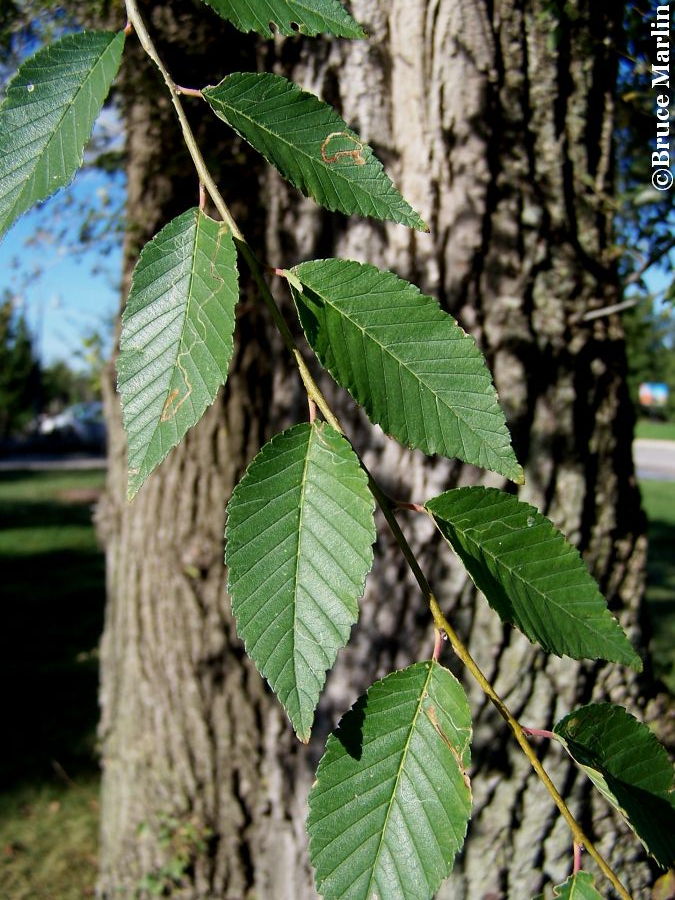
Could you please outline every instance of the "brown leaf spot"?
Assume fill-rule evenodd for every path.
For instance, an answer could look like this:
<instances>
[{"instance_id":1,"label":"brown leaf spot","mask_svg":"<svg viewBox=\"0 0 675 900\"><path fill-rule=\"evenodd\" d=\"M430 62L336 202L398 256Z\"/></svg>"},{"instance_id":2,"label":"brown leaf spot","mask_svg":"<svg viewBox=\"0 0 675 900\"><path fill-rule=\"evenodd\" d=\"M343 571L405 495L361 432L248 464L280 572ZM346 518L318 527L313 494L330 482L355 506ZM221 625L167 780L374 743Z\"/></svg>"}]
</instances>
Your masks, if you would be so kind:
<instances>
[{"instance_id":1,"label":"brown leaf spot","mask_svg":"<svg viewBox=\"0 0 675 900\"><path fill-rule=\"evenodd\" d=\"M323 161L328 164L336 163L342 158L350 158L358 165L365 165L366 161L362 154L364 146L355 136L345 131L331 133L326 137L321 146L321 156ZM353 146L347 147L342 146L345 141ZM329 147L332 143L332 152L329 152Z\"/></svg>"}]
</instances>

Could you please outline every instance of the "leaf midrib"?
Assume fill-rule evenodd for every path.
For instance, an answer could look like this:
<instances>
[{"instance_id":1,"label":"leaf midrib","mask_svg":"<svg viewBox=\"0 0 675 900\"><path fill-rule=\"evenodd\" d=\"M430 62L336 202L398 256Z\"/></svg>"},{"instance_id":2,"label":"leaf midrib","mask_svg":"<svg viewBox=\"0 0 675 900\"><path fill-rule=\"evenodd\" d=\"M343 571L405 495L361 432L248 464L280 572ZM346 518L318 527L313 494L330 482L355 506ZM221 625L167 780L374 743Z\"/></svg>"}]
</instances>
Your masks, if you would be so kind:
<instances>
[{"instance_id":1,"label":"leaf midrib","mask_svg":"<svg viewBox=\"0 0 675 900\"><path fill-rule=\"evenodd\" d=\"M189 280L187 290L187 299L180 329L180 335L177 345L176 357L171 366L171 373L163 399L161 410L163 410L171 390L171 386L177 366L177 360L180 355L184 338L185 324L189 319L189 312L193 297L193 285L196 274L196 260L199 241L199 232L202 214L197 210L195 214L195 222L189 227L194 228L194 237L190 257L190 265ZM160 411L160 417L154 427L152 435L146 442L146 449L138 469L142 470L145 466L155 436L162 426ZM162 393L157 396L162 397Z\"/></svg>"},{"instance_id":2,"label":"leaf midrib","mask_svg":"<svg viewBox=\"0 0 675 900\"><path fill-rule=\"evenodd\" d=\"M253 118L244 111L219 97L211 93L212 99L225 108L232 111L245 119L255 127L263 131L274 140L282 144L294 154L299 154L309 161L313 165L318 166L320 171L324 171L332 178L341 180L353 192L356 188L374 204L375 198L362 187L359 181L349 179L339 167L331 168L320 159L313 156L303 149L300 145L292 143L281 134L273 131L258 120ZM361 144L364 153L371 149L366 144L361 142L357 135L346 126L345 131L352 137L356 138ZM385 202L392 191L388 189L387 194L381 195L377 198ZM405 210L409 206L403 198L403 202L398 208ZM239 133L235 125L228 118L228 124ZM301 90L299 96L305 93L311 98L313 95ZM396 211L388 202L389 210ZM371 152L369 161L374 160ZM323 102L318 98L314 98L319 103ZM292 95L294 91L285 91ZM248 140L245 136L241 135L244 139ZM413 215L418 215L412 210ZM343 120L341 124L346 125Z\"/></svg>"},{"instance_id":3,"label":"leaf midrib","mask_svg":"<svg viewBox=\"0 0 675 900\"><path fill-rule=\"evenodd\" d=\"M369 897L373 883L376 869L382 849L390 815L395 801L402 773L404 769L409 749L425 696L434 671L435 662L431 660L423 686L420 692L416 708L401 756L392 793L387 805L387 810L376 852L373 861L372 868L365 896Z\"/></svg>"},{"instance_id":4,"label":"leaf midrib","mask_svg":"<svg viewBox=\"0 0 675 900\"><path fill-rule=\"evenodd\" d=\"M298 679L296 649L298 630L298 585L302 538L305 509L305 496L307 484L307 475L312 445L316 432L317 426L311 425L309 430L300 488L298 530L298 537L294 570L293 579L293 626L291 634L294 682L294 689L298 706L298 713L300 721L300 731L299 736L302 741L306 740L308 736L305 731L303 711L298 689Z\"/></svg>"},{"instance_id":5,"label":"leaf midrib","mask_svg":"<svg viewBox=\"0 0 675 900\"><path fill-rule=\"evenodd\" d=\"M89 81L99 69L114 42L118 37L118 33L110 33L110 41L103 49L97 61L89 71L84 80L77 90L70 103L65 105L63 113L40 154L34 157L31 172L21 188L5 219L5 225L0 227L0 232L16 219L14 214L17 207L29 189L37 168L40 162L48 152L65 119L77 102L82 92Z\"/></svg>"},{"instance_id":6,"label":"leaf midrib","mask_svg":"<svg viewBox=\"0 0 675 900\"><path fill-rule=\"evenodd\" d=\"M575 617L568 609L553 598L545 594L535 585L531 581L527 581L516 569L512 568L499 557L470 536L466 531L439 516L453 530L460 535L480 554L488 556L498 567L507 571L509 575L527 588L531 589L540 599L544 606L544 614L548 603L561 613L571 624L583 626L593 637L609 641L626 655L626 651L622 644L619 634L617 644L611 635L601 635L590 625L589 620L581 617ZM610 611L603 608L599 613L599 618L604 619L608 623L607 617L602 614ZM615 621L612 616L611 622Z\"/></svg>"},{"instance_id":7,"label":"leaf midrib","mask_svg":"<svg viewBox=\"0 0 675 900\"><path fill-rule=\"evenodd\" d=\"M362 339L367 339L381 349L382 354L388 357L400 368L408 372L416 382L432 394L435 399L469 430L474 437L482 441L483 439L477 430L457 411L458 407L451 406L440 395L437 390L433 388L403 360L398 357L387 345L383 344L369 331L361 325L329 298L325 296L307 282L302 282L315 293L342 318L346 320L362 334ZM499 435L500 431L490 431L486 429L479 429L493 435ZM489 447L492 452L497 453L497 447L493 445ZM486 397L485 392L474 392ZM491 413L484 411L498 418L497 413ZM464 447L464 439L460 432L461 439ZM508 459L508 457L499 456L500 459ZM402 346L401 342L393 346ZM496 399L492 398L495 403Z\"/></svg>"}]
</instances>

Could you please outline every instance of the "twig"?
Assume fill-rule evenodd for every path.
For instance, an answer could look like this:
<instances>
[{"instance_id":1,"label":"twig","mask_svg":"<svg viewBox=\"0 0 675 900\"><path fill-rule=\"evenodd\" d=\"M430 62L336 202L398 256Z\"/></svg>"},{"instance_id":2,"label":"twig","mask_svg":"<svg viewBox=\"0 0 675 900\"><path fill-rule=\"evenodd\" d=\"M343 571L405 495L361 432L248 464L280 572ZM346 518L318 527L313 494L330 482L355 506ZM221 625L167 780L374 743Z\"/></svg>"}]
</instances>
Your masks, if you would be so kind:
<instances>
[{"instance_id":1,"label":"twig","mask_svg":"<svg viewBox=\"0 0 675 900\"><path fill-rule=\"evenodd\" d=\"M639 303L639 298L630 298L621 302L588 311L582 316L583 321L589 321L610 315L635 306Z\"/></svg>"},{"instance_id":2,"label":"twig","mask_svg":"<svg viewBox=\"0 0 675 900\"><path fill-rule=\"evenodd\" d=\"M639 268L628 277L626 284L630 285L640 280L647 270L660 261L663 257L671 252L675 247L675 236L665 244L659 248L650 256L643 260Z\"/></svg>"},{"instance_id":3,"label":"twig","mask_svg":"<svg viewBox=\"0 0 675 900\"><path fill-rule=\"evenodd\" d=\"M361 461L369 481L369 486L387 521L397 543L430 608L437 631L444 633L450 641L454 651L509 726L518 744L555 803L571 830L575 843L584 846L623 900L632 900L616 875L585 834L567 806L529 744L521 727L474 660L467 648L444 616L427 580L395 516L393 504ZM171 96L187 146L200 178L222 219L230 228L236 244L248 265L252 276L289 352L293 357L310 402L316 405L326 420L335 430L344 435L344 430L313 378L296 345L289 328L264 278L264 268L245 240L207 167L183 110L176 86L161 60L139 13L136 0L125 0L128 17L133 26L146 53L159 69Z\"/></svg>"}]
</instances>

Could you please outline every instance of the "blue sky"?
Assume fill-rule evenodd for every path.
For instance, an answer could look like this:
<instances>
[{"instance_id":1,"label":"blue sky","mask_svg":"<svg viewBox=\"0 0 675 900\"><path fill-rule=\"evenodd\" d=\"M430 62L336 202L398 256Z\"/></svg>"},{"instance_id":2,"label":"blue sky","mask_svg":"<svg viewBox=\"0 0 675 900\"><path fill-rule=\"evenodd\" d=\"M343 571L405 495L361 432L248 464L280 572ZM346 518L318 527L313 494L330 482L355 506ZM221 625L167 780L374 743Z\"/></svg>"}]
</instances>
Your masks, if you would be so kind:
<instances>
[{"instance_id":1,"label":"blue sky","mask_svg":"<svg viewBox=\"0 0 675 900\"><path fill-rule=\"evenodd\" d=\"M57 360L65 360L75 367L79 365L77 354L85 334L95 330L106 337L107 348L111 348L114 319L119 305L122 258L120 233L110 233L105 240L106 254L101 254L99 241L84 247L79 240L79 232L92 208L100 212L107 209L119 229L122 223L114 220L124 202L124 180L121 174L111 177L92 168L80 171L71 185L40 206L21 217L0 243L0 297L6 288L15 296L17 305L24 313L34 336L41 363L46 366ZM661 293L672 278L672 272L663 267L653 267L646 275L647 288L654 294ZM36 232L42 236L35 241Z\"/></svg>"},{"instance_id":2,"label":"blue sky","mask_svg":"<svg viewBox=\"0 0 675 900\"><path fill-rule=\"evenodd\" d=\"M41 362L44 366L61 359L77 364L76 353L82 346L82 335L95 329L111 340L113 320L119 304L119 279L122 265L120 235L111 234L105 242L107 252L104 256L96 246L82 247L78 236L93 202L94 209L115 211L123 202L124 185L121 176L111 177L90 168L80 172L72 184L36 209L30 211L17 222L0 243L0 295L8 288L15 297L15 303L24 313L35 338ZM42 235L36 242L36 233Z\"/></svg>"}]
</instances>

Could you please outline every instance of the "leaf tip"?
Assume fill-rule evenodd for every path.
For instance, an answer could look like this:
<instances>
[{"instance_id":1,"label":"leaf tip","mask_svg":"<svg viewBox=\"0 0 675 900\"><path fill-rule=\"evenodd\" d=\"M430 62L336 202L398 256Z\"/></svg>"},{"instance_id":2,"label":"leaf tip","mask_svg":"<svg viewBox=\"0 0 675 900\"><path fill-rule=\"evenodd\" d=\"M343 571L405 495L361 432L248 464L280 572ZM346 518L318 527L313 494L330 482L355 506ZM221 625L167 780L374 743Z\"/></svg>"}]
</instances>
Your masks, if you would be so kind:
<instances>
[{"instance_id":1,"label":"leaf tip","mask_svg":"<svg viewBox=\"0 0 675 900\"><path fill-rule=\"evenodd\" d=\"M634 649L631 655L630 660L627 664L631 669L637 673L643 673L644 668L643 660Z\"/></svg>"},{"instance_id":2,"label":"leaf tip","mask_svg":"<svg viewBox=\"0 0 675 900\"><path fill-rule=\"evenodd\" d=\"M414 215L410 217L409 225L415 229L423 233L430 233L431 231L429 226L415 210L411 208L412 212Z\"/></svg>"},{"instance_id":3,"label":"leaf tip","mask_svg":"<svg viewBox=\"0 0 675 900\"><path fill-rule=\"evenodd\" d=\"M127 502L132 502L143 484L144 479L139 476L139 470L136 468L132 468L128 470L128 478L126 496Z\"/></svg>"}]
</instances>

